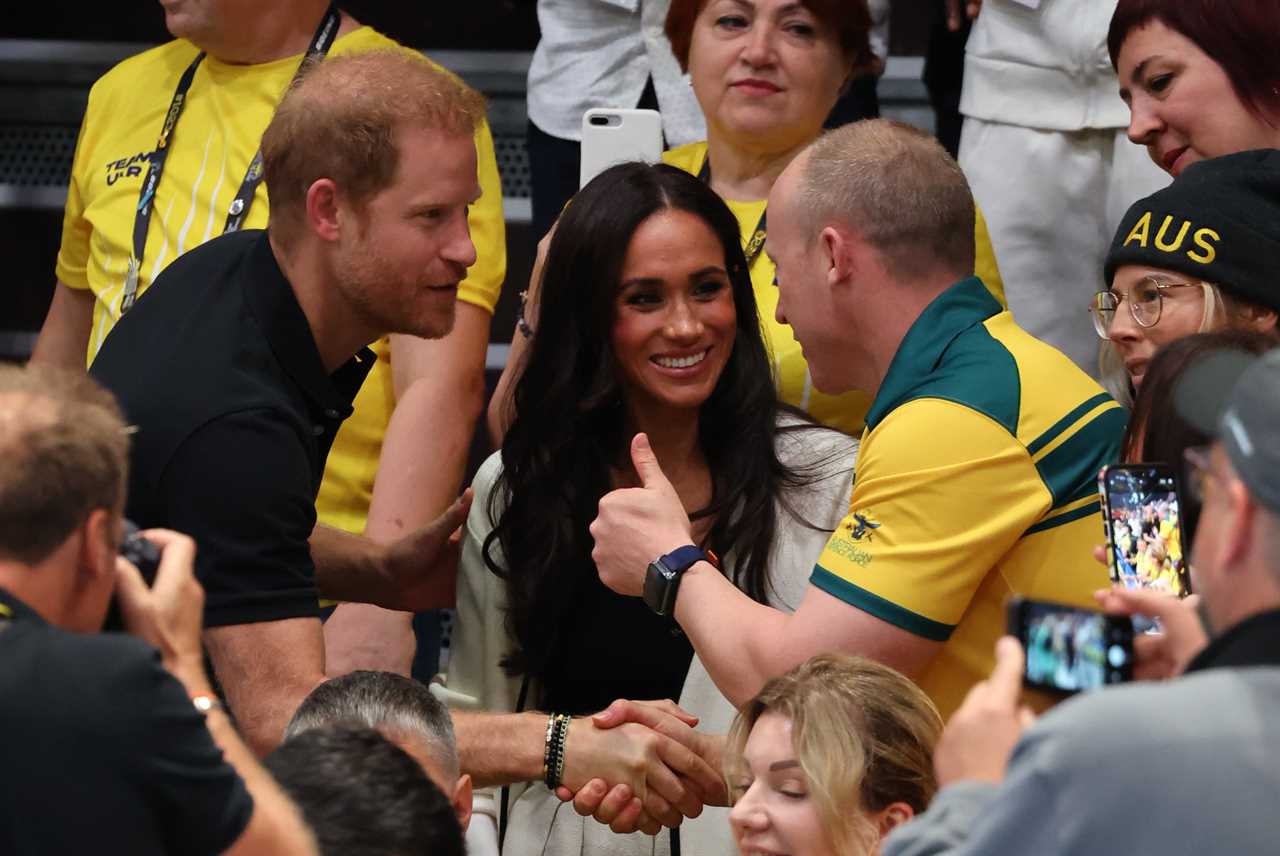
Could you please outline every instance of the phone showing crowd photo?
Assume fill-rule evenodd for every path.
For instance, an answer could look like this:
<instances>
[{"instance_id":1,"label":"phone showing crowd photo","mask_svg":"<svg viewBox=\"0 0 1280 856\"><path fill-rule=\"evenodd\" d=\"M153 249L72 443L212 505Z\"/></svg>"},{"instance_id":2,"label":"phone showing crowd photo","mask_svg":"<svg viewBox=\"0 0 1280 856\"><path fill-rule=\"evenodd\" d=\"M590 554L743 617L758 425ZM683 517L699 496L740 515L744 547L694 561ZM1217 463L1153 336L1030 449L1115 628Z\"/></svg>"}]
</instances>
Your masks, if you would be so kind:
<instances>
[{"instance_id":1,"label":"phone showing crowd photo","mask_svg":"<svg viewBox=\"0 0 1280 856\"><path fill-rule=\"evenodd\" d=\"M579 187L584 186L597 175L615 164L631 161L658 162L661 158L663 146L661 119L659 112L651 109L630 109L592 108L583 115Z\"/></svg>"},{"instance_id":2,"label":"phone showing crowd photo","mask_svg":"<svg viewBox=\"0 0 1280 856\"><path fill-rule=\"evenodd\" d=\"M1098 611L1045 601L1030 600L1014 596L1008 601L1008 631L1020 640L1026 653L1024 683L1029 686L1060 693L1073 693L1131 680L1134 659L1133 650L1134 628L1129 618L1106 615Z\"/></svg>"},{"instance_id":3,"label":"phone showing crowd photo","mask_svg":"<svg viewBox=\"0 0 1280 856\"><path fill-rule=\"evenodd\" d=\"M1126 464L1105 467L1100 474L1099 483L1104 515L1109 572L1113 582L1130 589L1152 589L1184 597L1192 592L1184 549L1181 509L1176 473L1171 467L1159 464Z\"/></svg>"}]
</instances>

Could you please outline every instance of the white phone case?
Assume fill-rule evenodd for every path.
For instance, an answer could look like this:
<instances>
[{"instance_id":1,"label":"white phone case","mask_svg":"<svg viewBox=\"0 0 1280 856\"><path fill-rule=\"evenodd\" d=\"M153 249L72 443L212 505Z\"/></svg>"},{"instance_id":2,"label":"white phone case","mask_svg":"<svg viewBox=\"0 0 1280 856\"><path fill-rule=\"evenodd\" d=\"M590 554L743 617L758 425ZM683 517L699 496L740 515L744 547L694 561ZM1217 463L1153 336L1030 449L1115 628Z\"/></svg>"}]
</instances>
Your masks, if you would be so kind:
<instances>
[{"instance_id":1,"label":"white phone case","mask_svg":"<svg viewBox=\"0 0 1280 856\"><path fill-rule=\"evenodd\" d=\"M582 124L580 187L584 186L599 173L616 164L629 161L641 161L652 163L660 162L662 151L662 131L660 113L650 109L629 109L593 108L584 113Z\"/></svg>"}]
</instances>

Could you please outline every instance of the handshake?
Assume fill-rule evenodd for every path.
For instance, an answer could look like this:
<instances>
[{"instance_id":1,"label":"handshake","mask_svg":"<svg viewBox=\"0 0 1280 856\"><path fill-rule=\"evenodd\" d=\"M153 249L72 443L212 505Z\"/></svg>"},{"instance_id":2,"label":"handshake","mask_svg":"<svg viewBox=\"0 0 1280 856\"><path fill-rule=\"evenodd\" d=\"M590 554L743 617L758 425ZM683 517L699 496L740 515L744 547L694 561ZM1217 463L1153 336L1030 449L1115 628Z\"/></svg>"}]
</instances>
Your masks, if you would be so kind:
<instances>
[{"instance_id":1,"label":"handshake","mask_svg":"<svg viewBox=\"0 0 1280 856\"><path fill-rule=\"evenodd\" d=\"M576 811L609 826L616 833L644 832L653 835L663 827L677 827L685 817L698 817L705 805L728 805L728 796L720 769L725 737L694 731L698 719L669 701L618 701L588 719L575 720L569 730L561 785L556 792L560 799L573 802Z\"/></svg>"}]
</instances>

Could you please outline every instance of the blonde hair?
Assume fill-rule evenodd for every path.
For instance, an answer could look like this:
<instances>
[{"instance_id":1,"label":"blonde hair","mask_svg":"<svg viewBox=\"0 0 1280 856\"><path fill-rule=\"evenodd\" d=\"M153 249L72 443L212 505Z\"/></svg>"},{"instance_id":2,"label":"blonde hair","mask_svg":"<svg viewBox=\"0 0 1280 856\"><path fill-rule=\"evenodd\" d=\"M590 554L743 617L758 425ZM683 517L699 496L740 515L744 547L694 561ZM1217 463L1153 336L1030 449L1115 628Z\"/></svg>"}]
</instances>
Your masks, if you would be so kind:
<instances>
[{"instance_id":1,"label":"blonde hair","mask_svg":"<svg viewBox=\"0 0 1280 856\"><path fill-rule=\"evenodd\" d=\"M793 745L821 822L837 852L844 854L871 852L880 834L864 813L880 811L896 802L908 803L917 814L924 811L938 788L931 756L944 725L936 707L919 687L897 671L864 657L824 653L767 682L758 694L743 706L731 728L725 754L725 777L730 783L745 763L743 753L750 732L762 715L773 712L790 720Z\"/></svg>"},{"instance_id":2,"label":"blonde hair","mask_svg":"<svg viewBox=\"0 0 1280 856\"><path fill-rule=\"evenodd\" d=\"M346 197L357 205L393 183L400 162L395 134L404 127L433 129L449 136L472 136L485 118L485 102L482 96L454 75L407 49L387 48L330 58L309 67L285 94L262 138L263 166L271 205L270 226L277 237L290 238L303 219L306 195L313 182L322 178L332 179Z\"/></svg>"},{"instance_id":3,"label":"blonde hair","mask_svg":"<svg viewBox=\"0 0 1280 856\"><path fill-rule=\"evenodd\" d=\"M1134 391L1121 357L1113 342L1108 339L1102 339L1099 346L1099 368L1101 385L1124 407L1132 409L1134 404ZM1215 284L1201 280L1199 284L1203 292L1204 304L1201 321L1196 333L1212 332L1224 326L1230 326L1236 303Z\"/></svg>"},{"instance_id":4,"label":"blonde hair","mask_svg":"<svg viewBox=\"0 0 1280 856\"><path fill-rule=\"evenodd\" d=\"M960 278L974 274L975 261L975 206L966 178L958 165L933 136L902 122L884 119L854 122L824 134L805 152L794 210L804 213L813 234L828 223L839 222L857 230L863 239L876 248L890 274L907 281L944 269Z\"/></svg>"}]
</instances>

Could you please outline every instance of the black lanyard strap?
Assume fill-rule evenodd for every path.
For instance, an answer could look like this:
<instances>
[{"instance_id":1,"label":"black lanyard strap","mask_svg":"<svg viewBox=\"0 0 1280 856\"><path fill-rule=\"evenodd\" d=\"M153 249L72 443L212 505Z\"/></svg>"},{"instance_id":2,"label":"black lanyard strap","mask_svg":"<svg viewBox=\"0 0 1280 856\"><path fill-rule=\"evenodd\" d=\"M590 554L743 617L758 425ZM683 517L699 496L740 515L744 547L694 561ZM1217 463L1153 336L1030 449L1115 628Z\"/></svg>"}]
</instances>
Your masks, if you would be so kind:
<instances>
[{"instance_id":1,"label":"black lanyard strap","mask_svg":"<svg viewBox=\"0 0 1280 856\"><path fill-rule=\"evenodd\" d=\"M143 183L136 211L132 239L132 253L129 259L120 311L123 316L136 302L139 277L155 196L172 142L172 138L197 69L206 56L202 50L185 70L177 85ZM263 173L260 147L255 153L235 197L229 207L223 233L238 231L247 218ZM331 3L312 39L304 57L293 77L294 82L300 77L313 59L327 54L336 38L342 16L337 6Z\"/></svg>"},{"instance_id":2,"label":"black lanyard strap","mask_svg":"<svg viewBox=\"0 0 1280 856\"><path fill-rule=\"evenodd\" d=\"M752 266L762 250L767 236L767 202L766 207L762 212L756 227L744 245L744 253L749 270ZM711 181L711 169L708 155L704 160L697 177L709 186Z\"/></svg>"}]
</instances>

